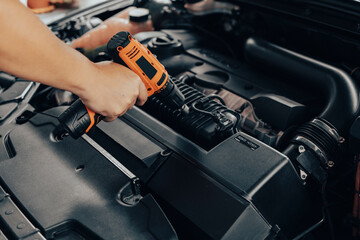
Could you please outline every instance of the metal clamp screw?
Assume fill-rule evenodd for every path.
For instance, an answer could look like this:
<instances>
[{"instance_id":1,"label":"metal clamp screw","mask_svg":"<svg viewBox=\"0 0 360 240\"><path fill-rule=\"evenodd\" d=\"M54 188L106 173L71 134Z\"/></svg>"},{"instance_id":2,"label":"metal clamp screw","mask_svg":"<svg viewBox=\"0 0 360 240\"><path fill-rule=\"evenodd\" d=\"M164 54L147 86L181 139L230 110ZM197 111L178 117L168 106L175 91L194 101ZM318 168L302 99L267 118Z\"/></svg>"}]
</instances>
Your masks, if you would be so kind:
<instances>
[{"instance_id":1,"label":"metal clamp screw","mask_svg":"<svg viewBox=\"0 0 360 240\"><path fill-rule=\"evenodd\" d=\"M306 151L305 147L302 145L301 144L298 148L299 153L302 153Z\"/></svg>"},{"instance_id":2,"label":"metal clamp screw","mask_svg":"<svg viewBox=\"0 0 360 240\"><path fill-rule=\"evenodd\" d=\"M335 163L334 162L330 160L327 164L328 166L328 167L332 168L333 167Z\"/></svg>"},{"instance_id":3,"label":"metal clamp screw","mask_svg":"<svg viewBox=\"0 0 360 240\"><path fill-rule=\"evenodd\" d=\"M302 180L306 180L307 176L308 176L305 171L304 171L300 169L300 177Z\"/></svg>"}]
</instances>

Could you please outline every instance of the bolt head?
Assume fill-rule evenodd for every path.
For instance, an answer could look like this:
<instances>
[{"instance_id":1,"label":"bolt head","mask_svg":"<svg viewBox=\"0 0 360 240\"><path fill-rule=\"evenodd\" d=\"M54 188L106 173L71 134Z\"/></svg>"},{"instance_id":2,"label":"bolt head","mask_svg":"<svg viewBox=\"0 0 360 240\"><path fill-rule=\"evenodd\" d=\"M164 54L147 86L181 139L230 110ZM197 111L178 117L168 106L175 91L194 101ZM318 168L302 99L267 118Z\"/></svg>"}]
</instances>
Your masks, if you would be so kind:
<instances>
[{"instance_id":1,"label":"bolt head","mask_svg":"<svg viewBox=\"0 0 360 240\"><path fill-rule=\"evenodd\" d=\"M298 148L299 153L302 153L306 151L305 147L302 145L301 144Z\"/></svg>"}]
</instances>

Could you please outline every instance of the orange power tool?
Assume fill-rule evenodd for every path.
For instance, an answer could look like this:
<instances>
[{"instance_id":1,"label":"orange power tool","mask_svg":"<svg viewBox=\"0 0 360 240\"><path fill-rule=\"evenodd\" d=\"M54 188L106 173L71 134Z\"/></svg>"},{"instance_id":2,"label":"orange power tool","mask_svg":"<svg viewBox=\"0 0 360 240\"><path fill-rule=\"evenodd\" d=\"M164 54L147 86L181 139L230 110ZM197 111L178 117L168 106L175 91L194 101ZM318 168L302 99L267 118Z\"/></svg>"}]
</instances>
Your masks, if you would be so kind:
<instances>
[{"instance_id":1,"label":"orange power tool","mask_svg":"<svg viewBox=\"0 0 360 240\"><path fill-rule=\"evenodd\" d=\"M108 52L115 62L126 65L139 76L147 88L148 96L155 94L165 102L187 113L188 109L185 103L185 99L183 95L171 79L164 67L151 53L148 49L132 37L130 33L124 31L118 33L109 41L107 46ZM103 116L95 113L89 109L78 99L63 113L58 118L61 124L57 127L53 133L54 136L58 141L69 135L76 139L88 132L93 127L103 119Z\"/></svg>"}]
</instances>

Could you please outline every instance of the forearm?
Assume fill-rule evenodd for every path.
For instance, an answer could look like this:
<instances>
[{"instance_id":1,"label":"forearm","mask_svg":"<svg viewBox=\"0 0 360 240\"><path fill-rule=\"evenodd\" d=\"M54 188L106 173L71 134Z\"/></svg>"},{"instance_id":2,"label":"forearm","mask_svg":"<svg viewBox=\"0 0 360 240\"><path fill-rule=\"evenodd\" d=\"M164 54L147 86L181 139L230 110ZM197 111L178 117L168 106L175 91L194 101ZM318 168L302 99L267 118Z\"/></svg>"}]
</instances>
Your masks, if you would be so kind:
<instances>
[{"instance_id":1,"label":"forearm","mask_svg":"<svg viewBox=\"0 0 360 240\"><path fill-rule=\"evenodd\" d=\"M77 93L82 91L81 87L84 83L84 76L92 74L92 71L96 71L96 66L83 56L69 47L55 36L39 19L16 0L0 0L0 69L25 79L35 81Z\"/></svg>"},{"instance_id":2,"label":"forearm","mask_svg":"<svg viewBox=\"0 0 360 240\"><path fill-rule=\"evenodd\" d=\"M147 90L137 75L127 68L116 63L106 62L99 64L94 64L85 57L58 39L39 19L16 0L0 0L0 69L16 76L73 92L81 98L84 104L92 110L107 117L106 120L111 121L122 115L137 102L141 105L144 104L147 98Z\"/></svg>"}]
</instances>

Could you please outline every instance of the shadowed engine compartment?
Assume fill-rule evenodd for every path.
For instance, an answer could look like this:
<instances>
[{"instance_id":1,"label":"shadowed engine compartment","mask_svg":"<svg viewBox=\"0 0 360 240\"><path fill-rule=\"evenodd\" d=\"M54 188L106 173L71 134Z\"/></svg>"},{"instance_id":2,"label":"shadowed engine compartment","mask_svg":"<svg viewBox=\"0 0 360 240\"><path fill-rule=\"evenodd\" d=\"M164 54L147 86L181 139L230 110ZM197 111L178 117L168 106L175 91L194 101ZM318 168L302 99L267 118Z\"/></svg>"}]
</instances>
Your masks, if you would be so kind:
<instances>
[{"instance_id":1,"label":"shadowed engine compartment","mask_svg":"<svg viewBox=\"0 0 360 240\"><path fill-rule=\"evenodd\" d=\"M318 49L311 52L311 39L325 32L321 24L314 26L305 44L286 33L292 24L304 32L310 22L290 16L290 9L282 15L276 10L270 10L259 3L243 1L230 2L200 1L205 7L196 2L171 1L141 1L134 4L145 9L147 25L150 18L154 26L133 36L148 48L165 67L171 77L184 96L190 112L185 114L153 95L143 107L135 107L111 123L102 122L85 137L75 140L69 137L56 142L50 134L59 123L56 118L77 98L74 94L28 81L0 72L0 205L0 239L258 239L349 239L355 216L351 216L359 148L359 93L356 63L352 57L339 54L338 62ZM50 29L68 45L115 16L126 16L130 3L123 1L112 1L68 16L49 25ZM94 48L76 48L94 62L111 60L105 46ZM334 45L336 41L328 36L329 41L324 48ZM342 32L331 29L333 35L342 36ZM288 19L282 26L278 19Z\"/></svg>"}]
</instances>

